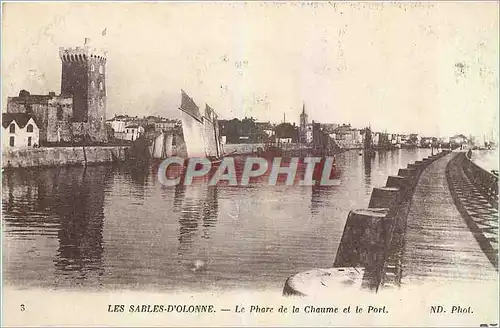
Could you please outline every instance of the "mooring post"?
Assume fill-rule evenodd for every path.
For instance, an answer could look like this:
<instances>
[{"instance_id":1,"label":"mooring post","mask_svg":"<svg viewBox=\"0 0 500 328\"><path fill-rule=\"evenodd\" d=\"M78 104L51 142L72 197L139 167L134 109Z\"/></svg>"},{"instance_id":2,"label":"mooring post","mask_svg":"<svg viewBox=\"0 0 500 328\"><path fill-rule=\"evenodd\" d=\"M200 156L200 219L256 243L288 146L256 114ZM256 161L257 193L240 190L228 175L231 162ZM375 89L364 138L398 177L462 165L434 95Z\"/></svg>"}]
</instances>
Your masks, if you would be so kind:
<instances>
[{"instance_id":1,"label":"mooring post","mask_svg":"<svg viewBox=\"0 0 500 328\"><path fill-rule=\"evenodd\" d=\"M377 187L373 188L368 208L389 208L396 204L400 199L400 189L396 187Z\"/></svg>"},{"instance_id":2,"label":"mooring post","mask_svg":"<svg viewBox=\"0 0 500 328\"><path fill-rule=\"evenodd\" d=\"M87 157L85 145L83 145L83 149L84 161L84 165L86 168L87 164Z\"/></svg>"},{"instance_id":3,"label":"mooring post","mask_svg":"<svg viewBox=\"0 0 500 328\"><path fill-rule=\"evenodd\" d=\"M380 273L384 262L386 243L389 236L392 223L392 219L388 214L390 209L384 208L374 208L370 209L357 209L350 212L347 219L341 241L338 248L334 264L334 267L364 267L365 271L363 286L370 288L376 288L380 281L379 273Z\"/></svg>"},{"instance_id":4,"label":"mooring post","mask_svg":"<svg viewBox=\"0 0 500 328\"><path fill-rule=\"evenodd\" d=\"M411 181L413 181L414 177L415 177L416 173L414 168L402 168L404 169L399 169L398 174L400 176L406 177Z\"/></svg>"},{"instance_id":5,"label":"mooring post","mask_svg":"<svg viewBox=\"0 0 500 328\"><path fill-rule=\"evenodd\" d=\"M407 166L408 169L415 169L413 170L417 171L422 167L418 164L414 163L409 163Z\"/></svg>"},{"instance_id":6,"label":"mooring post","mask_svg":"<svg viewBox=\"0 0 500 328\"><path fill-rule=\"evenodd\" d=\"M386 187L393 187L398 188L401 190L402 190L407 187L409 179L407 178L409 177L397 176L388 176L386 184Z\"/></svg>"}]
</instances>

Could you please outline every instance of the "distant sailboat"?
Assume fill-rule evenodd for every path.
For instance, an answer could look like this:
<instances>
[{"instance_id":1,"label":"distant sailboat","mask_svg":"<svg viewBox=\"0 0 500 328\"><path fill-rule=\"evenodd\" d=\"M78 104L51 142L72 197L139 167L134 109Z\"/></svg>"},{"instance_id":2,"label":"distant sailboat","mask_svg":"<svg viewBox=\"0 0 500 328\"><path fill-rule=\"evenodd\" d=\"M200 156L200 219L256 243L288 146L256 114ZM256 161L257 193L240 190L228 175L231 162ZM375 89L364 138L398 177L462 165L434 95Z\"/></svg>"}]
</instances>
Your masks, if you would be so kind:
<instances>
[{"instance_id":1,"label":"distant sailboat","mask_svg":"<svg viewBox=\"0 0 500 328\"><path fill-rule=\"evenodd\" d=\"M182 89L181 91L182 98L180 107L182 127L187 154L188 158L197 157L206 157L212 160L216 160L220 158L222 154L221 153L219 130L217 115L213 109L206 104L205 115L201 116L199 108L195 102Z\"/></svg>"},{"instance_id":2,"label":"distant sailboat","mask_svg":"<svg viewBox=\"0 0 500 328\"><path fill-rule=\"evenodd\" d=\"M151 153L153 158L158 159L162 159L173 156L172 155L172 150L173 134L168 134L164 132L162 132L153 140L153 144L151 146Z\"/></svg>"}]
</instances>

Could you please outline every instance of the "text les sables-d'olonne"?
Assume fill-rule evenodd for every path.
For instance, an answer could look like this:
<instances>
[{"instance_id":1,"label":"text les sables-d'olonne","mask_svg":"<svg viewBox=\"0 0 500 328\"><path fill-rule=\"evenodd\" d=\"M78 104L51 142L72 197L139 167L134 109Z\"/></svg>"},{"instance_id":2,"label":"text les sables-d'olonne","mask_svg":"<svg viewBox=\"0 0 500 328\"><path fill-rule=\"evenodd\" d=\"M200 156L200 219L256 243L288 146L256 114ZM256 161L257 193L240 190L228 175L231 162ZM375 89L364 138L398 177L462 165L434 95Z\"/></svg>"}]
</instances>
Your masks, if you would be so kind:
<instances>
[{"instance_id":1,"label":"text les sables-d'olonne","mask_svg":"<svg viewBox=\"0 0 500 328\"><path fill-rule=\"evenodd\" d=\"M277 307L253 305L247 306L237 305L233 308L235 313L251 313L255 314L286 313L304 313L308 314L343 313L347 314L349 313L388 314L387 306L371 306L364 307L358 306L347 306L343 307L331 306L324 307L308 305L301 308L296 306L287 307L283 305ZM124 304L109 304L106 312L115 313L124 313L122 312L136 313L213 313L218 312L213 304L201 305L174 305L152 304L132 304L127 306ZM224 307L220 312L232 312L232 310Z\"/></svg>"}]
</instances>

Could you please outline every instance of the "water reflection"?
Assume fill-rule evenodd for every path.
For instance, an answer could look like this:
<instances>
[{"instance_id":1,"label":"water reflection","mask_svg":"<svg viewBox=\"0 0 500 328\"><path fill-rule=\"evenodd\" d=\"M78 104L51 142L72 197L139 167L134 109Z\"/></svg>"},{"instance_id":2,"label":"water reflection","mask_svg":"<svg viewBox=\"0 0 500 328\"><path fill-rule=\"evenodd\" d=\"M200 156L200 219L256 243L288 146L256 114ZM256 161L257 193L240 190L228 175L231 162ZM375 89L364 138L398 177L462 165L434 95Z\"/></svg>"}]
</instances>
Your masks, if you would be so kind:
<instances>
[{"instance_id":1,"label":"water reflection","mask_svg":"<svg viewBox=\"0 0 500 328\"><path fill-rule=\"evenodd\" d=\"M371 191L371 179L372 159L372 155L369 153L364 152L363 155L363 160L365 188L366 191L369 192Z\"/></svg>"},{"instance_id":2,"label":"water reflection","mask_svg":"<svg viewBox=\"0 0 500 328\"><path fill-rule=\"evenodd\" d=\"M428 156L429 150L401 150L378 154L366 163L357 150L337 155L337 164L341 173L341 186L269 186L266 181L246 187L216 186L211 187L204 183L166 187L158 183L155 170L139 171L123 166L113 167L109 166L58 168L29 171L20 169L3 175L4 249L4 276L7 283L20 286L69 287L81 285L86 287L175 289L206 290L211 286L219 288L282 288L283 281L292 274L315 267L326 267L331 265L342 234L346 218L350 210L367 206L372 188L384 184L388 175L395 174L408 163ZM206 264L204 270L192 270L191 264L199 260Z\"/></svg>"},{"instance_id":3,"label":"water reflection","mask_svg":"<svg viewBox=\"0 0 500 328\"><path fill-rule=\"evenodd\" d=\"M104 270L102 265L103 245L102 231L104 215L103 211L105 184L109 183L110 168L105 166L94 166L96 167L83 168L36 170L21 170L4 173L4 187L8 192L8 198L4 202L3 207L7 233L11 236L16 236L21 239L32 240L36 246L39 242L39 236L49 236L53 239L57 238L58 244L53 261L55 269L56 280L69 280L71 284L78 284L77 280L85 279L89 276L102 276ZM27 259L19 258L17 264L21 267L29 264L21 263ZM20 269L16 274L23 275ZM17 255L23 257L22 253Z\"/></svg>"},{"instance_id":4,"label":"water reflection","mask_svg":"<svg viewBox=\"0 0 500 328\"><path fill-rule=\"evenodd\" d=\"M488 171L494 170L498 170L499 168L499 153L498 149L494 149L490 150L474 150L472 156L472 161L483 168L484 169Z\"/></svg>"},{"instance_id":5,"label":"water reflection","mask_svg":"<svg viewBox=\"0 0 500 328\"><path fill-rule=\"evenodd\" d=\"M94 181L106 181L106 175L110 173L106 166L97 168L83 169L82 176L78 179L74 179L71 184L66 185L64 192L60 193L61 198L57 201L61 204L57 209L57 213L60 219L59 242L58 256L55 261L56 268L65 275L69 273L77 272L76 279L85 279L89 275L94 273L101 277L104 271L102 265L103 243L102 231L104 215L103 211L104 189L101 183Z\"/></svg>"},{"instance_id":6,"label":"water reflection","mask_svg":"<svg viewBox=\"0 0 500 328\"><path fill-rule=\"evenodd\" d=\"M145 196L145 189L148 184L149 180L150 173L151 167L144 165L126 165L126 172L130 177L130 178L133 183L133 193L136 198L143 200Z\"/></svg>"},{"instance_id":7,"label":"water reflection","mask_svg":"<svg viewBox=\"0 0 500 328\"><path fill-rule=\"evenodd\" d=\"M328 201L327 197L330 195L329 189L335 188L335 186L327 186L313 185L311 188L311 206L310 204L311 211L311 215L314 216L318 214L320 210L323 206L323 202L324 203Z\"/></svg>"},{"instance_id":8,"label":"water reflection","mask_svg":"<svg viewBox=\"0 0 500 328\"><path fill-rule=\"evenodd\" d=\"M174 201L173 206L174 204L173 210L177 212L180 212L182 208L182 204L185 197L186 189L187 187L183 184L179 184L175 186L174 197Z\"/></svg>"},{"instance_id":9,"label":"water reflection","mask_svg":"<svg viewBox=\"0 0 500 328\"><path fill-rule=\"evenodd\" d=\"M180 213L179 220L179 255L183 256L189 251L196 239L198 232L202 228L201 239L210 239L210 232L216 226L218 214L218 195L217 186L209 186L205 184L194 184L190 186L177 185L175 188L174 199L174 209Z\"/></svg>"},{"instance_id":10,"label":"water reflection","mask_svg":"<svg viewBox=\"0 0 500 328\"><path fill-rule=\"evenodd\" d=\"M203 239L210 239L210 233L212 227L213 229L216 225L218 213L218 191L216 186L209 186L207 189L207 196L203 203Z\"/></svg>"}]
</instances>

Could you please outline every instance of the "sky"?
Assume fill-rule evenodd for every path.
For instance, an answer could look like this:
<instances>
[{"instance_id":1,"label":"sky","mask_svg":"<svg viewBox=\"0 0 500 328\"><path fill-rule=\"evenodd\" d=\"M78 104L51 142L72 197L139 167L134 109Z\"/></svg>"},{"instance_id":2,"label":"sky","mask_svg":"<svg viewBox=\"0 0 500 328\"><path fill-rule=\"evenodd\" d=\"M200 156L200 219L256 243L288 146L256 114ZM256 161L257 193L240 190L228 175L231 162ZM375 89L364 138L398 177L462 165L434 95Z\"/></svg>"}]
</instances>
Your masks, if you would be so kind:
<instances>
[{"instance_id":1,"label":"sky","mask_svg":"<svg viewBox=\"0 0 500 328\"><path fill-rule=\"evenodd\" d=\"M297 123L304 103L310 120L325 123L349 123L356 127L371 126L372 130L438 136L449 136L459 133L478 136L497 134L499 99L499 16L497 2L369 3L291 3L253 2L101 3L48 3L4 3L2 10L2 105L5 112L7 96L16 96L22 88L34 94L45 94L51 91L60 92L61 66L57 48L83 46L84 38L89 36L93 45L107 50L106 81L108 118L118 114L178 117L182 89L186 91L202 109L207 102L222 118L251 117L264 121Z\"/></svg>"}]
</instances>

